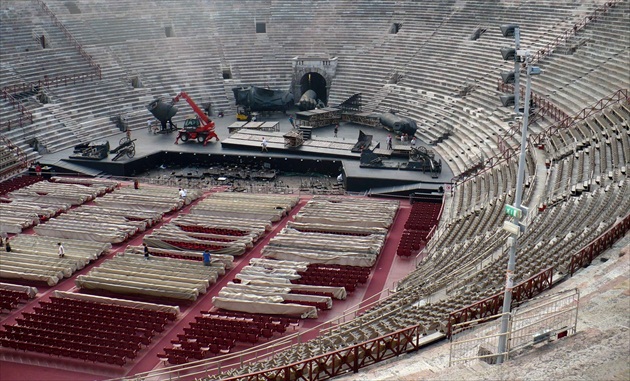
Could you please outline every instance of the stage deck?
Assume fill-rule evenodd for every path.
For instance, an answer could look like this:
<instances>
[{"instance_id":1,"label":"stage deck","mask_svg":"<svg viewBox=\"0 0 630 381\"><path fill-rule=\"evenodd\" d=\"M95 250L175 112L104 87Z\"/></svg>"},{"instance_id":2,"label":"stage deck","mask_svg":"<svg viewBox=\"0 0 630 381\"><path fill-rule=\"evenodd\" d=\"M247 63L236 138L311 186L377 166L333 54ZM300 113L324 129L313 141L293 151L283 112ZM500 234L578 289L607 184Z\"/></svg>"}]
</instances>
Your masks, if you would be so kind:
<instances>
[{"instance_id":1,"label":"stage deck","mask_svg":"<svg viewBox=\"0 0 630 381\"><path fill-rule=\"evenodd\" d=\"M345 178L354 182L348 189L354 191L358 189L367 191L371 188L393 186L414 183L425 183L428 189L435 189L451 181L453 173L444 159L442 172L438 178L431 178L430 174L416 171L368 168L360 168L359 163L360 154L349 151L357 141L360 131L373 136L373 147L380 142L380 153L386 145L387 130L346 123L339 124L338 137L334 137L334 126L321 127L313 130L312 139L297 149L285 147L283 135L293 128L281 113L268 118L263 118L259 121L274 121L279 123L280 132L267 132L252 130L243 130L230 136L227 128L234 123L234 119L230 117L214 119L220 142L213 141L204 146L197 142L191 142L174 144L177 133L165 134L153 134L145 127L132 130L131 136L135 141L135 156L130 159L125 156L117 161L113 161L113 154L102 160L77 159L68 157L74 153L72 148L49 154L44 154L39 163L57 167L59 173L65 169L93 176L97 173L131 176L139 174L125 169L116 170L116 168L130 167L142 160L149 162L152 156L166 152L184 154L218 156L245 156L255 158L310 160L332 160L341 162ZM120 140L127 135L122 132L108 138L111 149L117 148ZM268 152L261 153L261 142L263 135L269 141ZM399 163L408 162L403 158L385 157L384 160ZM436 159L440 158L436 152Z\"/></svg>"}]
</instances>

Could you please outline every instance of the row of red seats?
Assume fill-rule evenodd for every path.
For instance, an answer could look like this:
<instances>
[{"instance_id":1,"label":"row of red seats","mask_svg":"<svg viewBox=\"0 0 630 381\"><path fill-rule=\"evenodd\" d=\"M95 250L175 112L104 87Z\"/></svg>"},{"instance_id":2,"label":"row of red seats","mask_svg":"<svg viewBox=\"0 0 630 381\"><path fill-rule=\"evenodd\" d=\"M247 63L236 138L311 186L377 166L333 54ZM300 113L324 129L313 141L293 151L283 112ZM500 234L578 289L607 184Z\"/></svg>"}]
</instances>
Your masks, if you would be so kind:
<instances>
[{"instance_id":1,"label":"row of red seats","mask_svg":"<svg viewBox=\"0 0 630 381\"><path fill-rule=\"evenodd\" d=\"M20 299L19 297L9 296L1 296L0 294L0 312L4 310L10 311L16 308L20 303Z\"/></svg>"},{"instance_id":2,"label":"row of red seats","mask_svg":"<svg viewBox=\"0 0 630 381\"><path fill-rule=\"evenodd\" d=\"M330 308L326 302L305 301L303 300L292 300L285 298L283 303L299 304L303 305L316 307L318 309L322 310L326 310L330 309Z\"/></svg>"},{"instance_id":3,"label":"row of red seats","mask_svg":"<svg viewBox=\"0 0 630 381\"><path fill-rule=\"evenodd\" d=\"M3 325L7 332L11 333L26 334L44 337L54 339L60 339L74 342L85 343L95 345L99 345L119 349L126 349L138 352L140 348L140 343L136 342L122 341L107 337L86 337L80 334L67 332L61 332L40 328L25 326L21 326Z\"/></svg>"},{"instance_id":4,"label":"row of red seats","mask_svg":"<svg viewBox=\"0 0 630 381\"><path fill-rule=\"evenodd\" d=\"M135 327L126 327L118 325L116 322L113 323L109 321L101 321L97 319L86 321L82 319L76 319L72 317L67 317L62 314L50 314L30 313L24 312L23 315L24 319L34 321L47 323L50 322L58 322L67 325L73 325L79 328L90 328L110 332L116 332L120 331L130 333L134 335L141 334L147 337L152 337L154 334L153 330Z\"/></svg>"},{"instance_id":5,"label":"row of red seats","mask_svg":"<svg viewBox=\"0 0 630 381\"><path fill-rule=\"evenodd\" d=\"M326 282L332 285L338 284L337 288L347 284L352 284L356 285L360 283L365 283L367 280L366 276L360 279L356 277L346 274L321 273L317 273L311 274L303 273L305 274L300 274L302 279L308 283L309 281L322 282Z\"/></svg>"},{"instance_id":6,"label":"row of red seats","mask_svg":"<svg viewBox=\"0 0 630 381\"><path fill-rule=\"evenodd\" d=\"M23 300L25 301L30 299L30 298L29 294L25 291L17 291L5 289L0 288L0 298L5 297L19 298L17 299L19 300Z\"/></svg>"},{"instance_id":7,"label":"row of red seats","mask_svg":"<svg viewBox=\"0 0 630 381\"><path fill-rule=\"evenodd\" d=\"M311 233L326 234L338 235L355 236L368 236L371 234L369 233L354 233L346 232L328 231L306 228L293 228L301 232Z\"/></svg>"},{"instance_id":8,"label":"row of red seats","mask_svg":"<svg viewBox=\"0 0 630 381\"><path fill-rule=\"evenodd\" d=\"M204 236L193 236L192 238L200 240L208 241L221 242L231 242L235 241L233 239L225 238L220 238Z\"/></svg>"},{"instance_id":9,"label":"row of red seats","mask_svg":"<svg viewBox=\"0 0 630 381\"><path fill-rule=\"evenodd\" d=\"M193 336L186 334L178 334L177 336L178 338L177 343L190 342L195 342L202 346L206 346L211 344L215 344L221 347L225 347L228 351L236 346L236 341L232 339L216 337L197 336Z\"/></svg>"},{"instance_id":10,"label":"row of red seats","mask_svg":"<svg viewBox=\"0 0 630 381\"><path fill-rule=\"evenodd\" d=\"M212 234L231 236L244 236L250 233L248 231L233 229L221 228L217 228L197 226L177 225L179 224L175 223L178 227L184 231L189 232L194 232Z\"/></svg>"},{"instance_id":11,"label":"row of red seats","mask_svg":"<svg viewBox=\"0 0 630 381\"><path fill-rule=\"evenodd\" d=\"M223 327L228 329L245 330L250 328L259 330L267 328L280 333L284 333L286 330L286 326L280 322L260 321L254 321L250 319L244 320L237 320L208 316L196 316L195 318L196 322L210 326Z\"/></svg>"},{"instance_id":12,"label":"row of red seats","mask_svg":"<svg viewBox=\"0 0 630 381\"><path fill-rule=\"evenodd\" d=\"M222 249L226 246L199 244L200 243L185 242L170 240L164 240L164 242L183 249L196 251L213 250L217 250Z\"/></svg>"},{"instance_id":13,"label":"row of red seats","mask_svg":"<svg viewBox=\"0 0 630 381\"><path fill-rule=\"evenodd\" d=\"M83 343L79 343L65 340L20 333L11 333L4 331L0 331L0 338L5 338L17 342L44 345L59 348L88 353L99 355L104 355L119 356L125 358L132 359L136 357L137 351L126 349L112 348L104 346Z\"/></svg>"},{"instance_id":14,"label":"row of red seats","mask_svg":"<svg viewBox=\"0 0 630 381\"><path fill-rule=\"evenodd\" d=\"M257 322L259 321L264 322L274 322L282 324L286 327L291 324L299 324L299 319L295 318L287 317L279 315L261 314L252 313L236 311L224 310L220 309L215 311L201 311L201 314L205 315L209 315L224 316L238 318L250 319Z\"/></svg>"},{"instance_id":15,"label":"row of red seats","mask_svg":"<svg viewBox=\"0 0 630 381\"><path fill-rule=\"evenodd\" d=\"M296 284L305 284L319 286L340 287L344 287L346 291L350 293L355 291L357 284L355 283L345 283L345 280L334 280L330 278L324 277L315 277L306 279L305 277L295 280L291 280L291 283Z\"/></svg>"},{"instance_id":16,"label":"row of red seats","mask_svg":"<svg viewBox=\"0 0 630 381\"><path fill-rule=\"evenodd\" d=\"M164 257L178 259L184 260L201 261L203 260L202 256L196 256L179 254L165 253L161 253L151 252L151 255L157 257Z\"/></svg>"},{"instance_id":17,"label":"row of red seats","mask_svg":"<svg viewBox=\"0 0 630 381\"><path fill-rule=\"evenodd\" d=\"M329 297L334 298L334 294L331 292L316 291L304 290L294 289L289 293L294 294L308 295L315 296L325 296Z\"/></svg>"},{"instance_id":18,"label":"row of red seats","mask_svg":"<svg viewBox=\"0 0 630 381\"><path fill-rule=\"evenodd\" d=\"M364 271L371 272L371 267L356 266L346 265L334 264L316 263L312 263L307 267L312 268L322 268L339 269L359 271L363 272Z\"/></svg>"},{"instance_id":19,"label":"row of red seats","mask_svg":"<svg viewBox=\"0 0 630 381\"><path fill-rule=\"evenodd\" d=\"M202 316L195 317L196 322L191 322L189 327L184 328L184 334L178 334L178 340L172 342L175 348L165 349L165 353L157 356L172 364L181 364L204 357L208 354L228 353L235 346L236 342L240 342L255 345L261 337L268 339L272 338L276 332L281 334L285 332L288 325L299 323L299 319L291 318L275 315L261 314L224 310L215 311L201 311Z\"/></svg>"},{"instance_id":20,"label":"row of red seats","mask_svg":"<svg viewBox=\"0 0 630 381\"><path fill-rule=\"evenodd\" d=\"M97 325L105 323L125 328L133 328L140 330L151 332L163 332L165 323L157 323L149 322L140 318L132 320L128 320L124 318L119 318L115 315L108 315L110 316L83 313L82 311L76 312L51 310L40 307L34 307L35 313L41 316L48 316L59 320L80 322L84 324L87 323Z\"/></svg>"},{"instance_id":21,"label":"row of red seats","mask_svg":"<svg viewBox=\"0 0 630 381\"><path fill-rule=\"evenodd\" d=\"M71 308L64 305L50 303L43 301L39 303L41 307L35 307L35 310L40 309L43 311L55 311L65 313L69 310L75 313L79 313L83 315L110 318L132 322L137 320L137 325L144 327L144 325L148 323L152 326L161 326L162 328L166 325L168 321L166 317L153 314L141 315L126 311L113 311L103 310L89 306L72 306Z\"/></svg>"},{"instance_id":22,"label":"row of red seats","mask_svg":"<svg viewBox=\"0 0 630 381\"><path fill-rule=\"evenodd\" d=\"M24 351L44 353L52 355L74 358L85 360L87 361L100 362L122 366L126 365L126 360L124 356L92 353L76 349L64 348L57 347L49 344L36 344L13 339L1 338L0 343L3 347L12 348Z\"/></svg>"},{"instance_id":23,"label":"row of red seats","mask_svg":"<svg viewBox=\"0 0 630 381\"><path fill-rule=\"evenodd\" d=\"M113 304L100 303L98 302L79 299L58 298L53 296L49 298L53 304L60 304L68 306L90 306L96 310L101 311L108 311L120 313L121 312L126 312L142 316L160 316L173 322L177 317L175 313L132 307Z\"/></svg>"},{"instance_id":24,"label":"row of red seats","mask_svg":"<svg viewBox=\"0 0 630 381\"><path fill-rule=\"evenodd\" d=\"M309 265L306 272L314 272L318 273L327 272L336 273L334 272L352 274L359 276L369 276L371 273L371 268L355 268L335 267L319 266L315 266Z\"/></svg>"},{"instance_id":25,"label":"row of red seats","mask_svg":"<svg viewBox=\"0 0 630 381\"><path fill-rule=\"evenodd\" d=\"M22 188L26 187L44 179L38 176L29 176L25 175L25 176L16 177L0 183L0 197L6 194Z\"/></svg>"},{"instance_id":26,"label":"row of red seats","mask_svg":"<svg viewBox=\"0 0 630 381\"><path fill-rule=\"evenodd\" d=\"M404 257L410 257L417 253L426 243L428 239L428 235L433 227L437 224L439 215L441 208L441 204L437 203L429 203L422 202L413 204L410 215L405 224L405 230L403 233L397 249L397 255Z\"/></svg>"},{"instance_id":27,"label":"row of red seats","mask_svg":"<svg viewBox=\"0 0 630 381\"><path fill-rule=\"evenodd\" d=\"M108 328L103 326L96 328L89 327L87 328L79 327L74 324L66 324L65 322L53 321L49 322L47 321L31 320L17 318L16 321L21 327L32 327L45 330L58 332L64 334L72 333L80 335L87 338L96 337L108 337L113 340L136 344L150 345L152 337L143 335L137 335L135 330L121 330L117 327ZM45 319L47 317L39 317Z\"/></svg>"},{"instance_id":28,"label":"row of red seats","mask_svg":"<svg viewBox=\"0 0 630 381\"><path fill-rule=\"evenodd\" d=\"M248 333L260 334L261 328L253 324L250 324L246 322L241 322L235 321L231 323L214 320L209 319L204 317L196 316L195 319L195 325L206 327L207 329L220 330L231 330Z\"/></svg>"},{"instance_id":29,"label":"row of red seats","mask_svg":"<svg viewBox=\"0 0 630 381\"><path fill-rule=\"evenodd\" d=\"M323 269L310 269L305 272L299 273L300 276L308 278L313 277L321 277L342 278L346 279L350 283L358 283L363 284L367 282L369 276L369 272L367 274L355 272L343 270Z\"/></svg>"}]
</instances>

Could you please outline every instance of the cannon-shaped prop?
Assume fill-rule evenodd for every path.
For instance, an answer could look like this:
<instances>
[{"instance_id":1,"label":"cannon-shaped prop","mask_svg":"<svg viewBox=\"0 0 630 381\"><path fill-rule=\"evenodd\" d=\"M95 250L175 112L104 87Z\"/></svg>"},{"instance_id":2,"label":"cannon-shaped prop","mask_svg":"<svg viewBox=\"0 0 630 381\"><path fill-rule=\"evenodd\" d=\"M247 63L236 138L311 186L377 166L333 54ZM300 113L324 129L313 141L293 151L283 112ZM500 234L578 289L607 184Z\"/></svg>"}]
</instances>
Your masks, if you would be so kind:
<instances>
[{"instance_id":1,"label":"cannon-shaped prop","mask_svg":"<svg viewBox=\"0 0 630 381\"><path fill-rule=\"evenodd\" d=\"M302 111L312 110L318 108L324 108L325 104L321 100L317 99L317 95L315 91L311 90L306 90L302 95L298 103L298 108Z\"/></svg>"},{"instance_id":2,"label":"cannon-shaped prop","mask_svg":"<svg viewBox=\"0 0 630 381\"><path fill-rule=\"evenodd\" d=\"M172 122L172 118L177 114L178 110L172 103L163 102L160 98L151 102L147 107L153 116L160 121L161 125L160 133L169 132L169 133L176 130L177 126Z\"/></svg>"},{"instance_id":3,"label":"cannon-shaped prop","mask_svg":"<svg viewBox=\"0 0 630 381\"><path fill-rule=\"evenodd\" d=\"M119 146L109 152L116 155L112 160L115 161L126 155L129 158L133 158L135 155L135 143L136 139L131 140L131 139L127 137L123 137L119 142Z\"/></svg>"},{"instance_id":4,"label":"cannon-shaped prop","mask_svg":"<svg viewBox=\"0 0 630 381\"><path fill-rule=\"evenodd\" d=\"M390 112L381 114L379 118L381 124L387 127L391 130L397 135L401 135L406 134L409 136L413 136L417 130L417 126L415 121L409 118L405 117L399 116Z\"/></svg>"}]
</instances>

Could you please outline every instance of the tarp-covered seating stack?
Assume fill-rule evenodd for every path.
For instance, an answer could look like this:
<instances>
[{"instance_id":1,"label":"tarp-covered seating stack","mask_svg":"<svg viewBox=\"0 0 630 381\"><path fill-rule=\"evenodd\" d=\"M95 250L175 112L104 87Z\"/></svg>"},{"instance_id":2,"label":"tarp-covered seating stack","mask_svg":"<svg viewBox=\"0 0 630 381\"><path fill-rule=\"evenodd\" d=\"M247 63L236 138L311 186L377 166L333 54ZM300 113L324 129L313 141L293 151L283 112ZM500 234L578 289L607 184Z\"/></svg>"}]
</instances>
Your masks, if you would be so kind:
<instances>
[{"instance_id":1,"label":"tarp-covered seating stack","mask_svg":"<svg viewBox=\"0 0 630 381\"><path fill-rule=\"evenodd\" d=\"M215 193L200 202L191 209L189 214L181 215L170 223L144 237L144 241L149 247L162 249L196 251L210 250L214 254L242 255L267 232L271 230L271 224L278 221L288 213L298 202L299 198L294 196L229 193Z\"/></svg>"},{"instance_id":2,"label":"tarp-covered seating stack","mask_svg":"<svg viewBox=\"0 0 630 381\"><path fill-rule=\"evenodd\" d=\"M180 209L188 202L201 196L201 190L191 190L186 199L181 199L176 188L144 187L136 189L130 187L118 189L94 200L94 205L85 205L50 220L34 229L37 234L64 239L68 238L117 243L123 242L132 236L147 229L162 220L164 214Z\"/></svg>"},{"instance_id":3,"label":"tarp-covered seating stack","mask_svg":"<svg viewBox=\"0 0 630 381\"><path fill-rule=\"evenodd\" d=\"M71 206L81 205L111 190L118 183L109 181L105 183L98 182L91 185L86 178L84 184L41 181L8 193L0 205L0 214L2 218L0 222L0 232L17 234L23 230L47 220L69 210Z\"/></svg>"},{"instance_id":4,"label":"tarp-covered seating stack","mask_svg":"<svg viewBox=\"0 0 630 381\"><path fill-rule=\"evenodd\" d=\"M373 266L383 246L387 232L393 221L399 206L399 202L370 199L315 196L312 200L307 203L281 233L272 239L263 251L263 257L268 258L335 265L369 267Z\"/></svg>"},{"instance_id":5,"label":"tarp-covered seating stack","mask_svg":"<svg viewBox=\"0 0 630 381\"><path fill-rule=\"evenodd\" d=\"M11 238L12 253L0 252L0 277L8 279L18 279L45 283L52 286L58 283L61 279L69 277L76 271L82 269L90 262L97 258L111 248L111 244L78 240L63 240L65 254L64 258L58 258L58 240L53 238L30 235L19 235Z\"/></svg>"},{"instance_id":6,"label":"tarp-covered seating stack","mask_svg":"<svg viewBox=\"0 0 630 381\"><path fill-rule=\"evenodd\" d=\"M240 218L256 220L266 220L272 222L277 222L289 212L299 201L299 197L295 196L281 195L257 194L223 192L221 193L215 193L199 203L192 209L190 213L196 215L211 216L227 218Z\"/></svg>"},{"instance_id":7,"label":"tarp-covered seating stack","mask_svg":"<svg viewBox=\"0 0 630 381\"><path fill-rule=\"evenodd\" d=\"M116 256L93 269L86 275L80 275L75 282L79 288L93 290L102 290L115 293L194 301L201 294L206 293L209 286L217 281L218 277L225 274L225 268L224 259L216 259L212 261L210 266L204 266L202 262L160 257L151 257L147 261L140 251L132 249Z\"/></svg>"}]
</instances>

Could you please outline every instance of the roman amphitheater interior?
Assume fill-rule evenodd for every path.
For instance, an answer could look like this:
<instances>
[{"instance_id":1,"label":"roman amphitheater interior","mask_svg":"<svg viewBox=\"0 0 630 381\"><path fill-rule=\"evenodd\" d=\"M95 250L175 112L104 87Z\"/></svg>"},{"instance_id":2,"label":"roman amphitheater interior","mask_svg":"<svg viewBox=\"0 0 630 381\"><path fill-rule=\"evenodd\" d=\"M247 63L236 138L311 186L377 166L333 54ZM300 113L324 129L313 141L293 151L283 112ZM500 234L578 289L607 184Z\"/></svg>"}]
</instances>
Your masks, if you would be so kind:
<instances>
[{"instance_id":1,"label":"roman amphitheater interior","mask_svg":"<svg viewBox=\"0 0 630 381\"><path fill-rule=\"evenodd\" d=\"M545 0L151 0L3 0L0 6L0 268L0 380L152 380L498 379L626 379L630 377L628 253L630 218L630 4L628 0L549 1ZM286 111L254 113L270 130L236 127L236 89L251 86L292 93L299 132L288 123ZM150 133L154 120L146 105L183 96L202 121L210 117L218 142L182 132ZM378 117L389 113L414 122L413 146L396 136L392 150L383 148L395 131ZM76 159L77 149L106 141L105 159ZM297 112L298 99L311 89L325 107ZM599 359L580 377L577 355ZM309 125L318 111L336 117L335 122ZM430 156L430 172L411 168ZM506 284L510 290L510 313L503 313ZM519 82L506 74L517 69ZM368 134L372 142L356 148Z\"/></svg>"}]
</instances>

